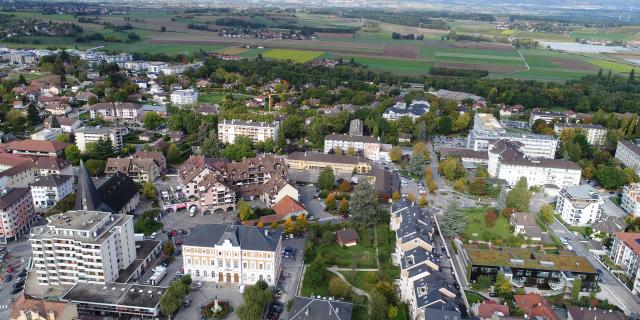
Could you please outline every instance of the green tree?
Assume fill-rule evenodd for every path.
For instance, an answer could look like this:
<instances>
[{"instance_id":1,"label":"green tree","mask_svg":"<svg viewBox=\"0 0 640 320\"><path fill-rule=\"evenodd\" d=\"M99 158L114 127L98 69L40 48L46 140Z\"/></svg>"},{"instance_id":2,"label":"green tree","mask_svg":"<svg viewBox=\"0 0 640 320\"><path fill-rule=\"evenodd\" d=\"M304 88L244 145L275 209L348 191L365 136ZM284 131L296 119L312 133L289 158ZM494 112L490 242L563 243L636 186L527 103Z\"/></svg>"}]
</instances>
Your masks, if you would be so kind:
<instances>
[{"instance_id":1,"label":"green tree","mask_svg":"<svg viewBox=\"0 0 640 320\"><path fill-rule=\"evenodd\" d=\"M471 194L478 195L485 195L487 190L486 185L485 179L481 177L476 177L469 185L469 191Z\"/></svg>"},{"instance_id":2,"label":"green tree","mask_svg":"<svg viewBox=\"0 0 640 320\"><path fill-rule=\"evenodd\" d=\"M371 227L384 221L385 214L378 206L377 196L373 187L367 180L362 180L355 188L351 197L350 209L353 224L358 228L364 228Z\"/></svg>"},{"instance_id":3,"label":"green tree","mask_svg":"<svg viewBox=\"0 0 640 320\"><path fill-rule=\"evenodd\" d=\"M542 219L546 224L550 224L553 223L554 219L554 210L552 205L551 204L547 204L540 209L540 215Z\"/></svg>"},{"instance_id":4,"label":"green tree","mask_svg":"<svg viewBox=\"0 0 640 320\"><path fill-rule=\"evenodd\" d=\"M463 165L459 158L455 157L449 157L439 163L438 167L438 171L440 171L447 180L452 181L456 180L465 176L465 170Z\"/></svg>"},{"instance_id":5,"label":"green tree","mask_svg":"<svg viewBox=\"0 0 640 320\"><path fill-rule=\"evenodd\" d=\"M503 298L506 299L510 298L512 295L512 286L509 280L501 273L499 273L496 278L495 288L494 291L498 296Z\"/></svg>"},{"instance_id":6,"label":"green tree","mask_svg":"<svg viewBox=\"0 0 640 320\"><path fill-rule=\"evenodd\" d=\"M449 237L454 237L463 233L466 227L467 222L466 217L463 212L460 208L460 201L454 200L449 202L449 204L444 213L441 220L440 224L440 228L444 236Z\"/></svg>"},{"instance_id":7,"label":"green tree","mask_svg":"<svg viewBox=\"0 0 640 320\"><path fill-rule=\"evenodd\" d=\"M165 291L164 295L160 298L160 309L161 313L168 317L174 314L181 307L184 298L188 293L190 289L191 279L190 275L186 275L179 281L172 281L169 286Z\"/></svg>"},{"instance_id":8,"label":"green tree","mask_svg":"<svg viewBox=\"0 0 640 320\"><path fill-rule=\"evenodd\" d=\"M143 184L143 188L142 193L144 197L150 200L155 199L157 195L157 193L156 188L154 184L150 182L146 182Z\"/></svg>"},{"instance_id":9,"label":"green tree","mask_svg":"<svg viewBox=\"0 0 640 320\"><path fill-rule=\"evenodd\" d=\"M148 112L144 114L143 119L143 125L145 129L152 130L157 129L159 126L163 124L164 120L160 115L154 112Z\"/></svg>"},{"instance_id":10,"label":"green tree","mask_svg":"<svg viewBox=\"0 0 640 320\"><path fill-rule=\"evenodd\" d=\"M402 150L400 147L394 146L389 152L389 157L391 161L395 163L399 163L402 157Z\"/></svg>"},{"instance_id":11,"label":"green tree","mask_svg":"<svg viewBox=\"0 0 640 320\"><path fill-rule=\"evenodd\" d=\"M416 153L416 154L412 156L408 164L407 169L408 173L420 179L424 176L425 170L425 162L422 153Z\"/></svg>"},{"instance_id":12,"label":"green tree","mask_svg":"<svg viewBox=\"0 0 640 320\"><path fill-rule=\"evenodd\" d=\"M69 161L75 165L78 165L80 161L81 157L81 153L80 151L76 145L70 145L65 148L65 158Z\"/></svg>"},{"instance_id":13,"label":"green tree","mask_svg":"<svg viewBox=\"0 0 640 320\"><path fill-rule=\"evenodd\" d=\"M163 247L163 252L165 256L170 257L175 253L175 245L170 241L166 241Z\"/></svg>"},{"instance_id":14,"label":"green tree","mask_svg":"<svg viewBox=\"0 0 640 320\"><path fill-rule=\"evenodd\" d=\"M506 206L511 208L515 208L521 212L527 212L529 209L529 204L531 200L532 194L527 188L526 178L522 177L518 182L514 188L508 192L506 199Z\"/></svg>"},{"instance_id":15,"label":"green tree","mask_svg":"<svg viewBox=\"0 0 640 320\"><path fill-rule=\"evenodd\" d=\"M328 290L329 295L336 297L344 298L348 298L350 295L351 291L351 287L346 283L339 278L337 277L333 277L330 281L329 283Z\"/></svg>"},{"instance_id":16,"label":"green tree","mask_svg":"<svg viewBox=\"0 0 640 320\"><path fill-rule=\"evenodd\" d=\"M181 154L176 144L170 144L167 150L167 160L168 162L173 164L177 164L181 162Z\"/></svg>"},{"instance_id":17,"label":"green tree","mask_svg":"<svg viewBox=\"0 0 640 320\"><path fill-rule=\"evenodd\" d=\"M106 165L106 161L104 160L99 160L91 159L85 162L85 166L90 175L99 176L103 175Z\"/></svg>"},{"instance_id":18,"label":"green tree","mask_svg":"<svg viewBox=\"0 0 640 320\"><path fill-rule=\"evenodd\" d=\"M31 103L28 107L27 110L27 122L29 126L34 126L40 123L41 121L38 111L35 106L35 105Z\"/></svg>"},{"instance_id":19,"label":"green tree","mask_svg":"<svg viewBox=\"0 0 640 320\"><path fill-rule=\"evenodd\" d=\"M267 283L263 280L260 280L254 285L246 287L242 295L243 297L243 304L237 309L237 314L240 320L253 320L262 318L263 313L269 302L272 298L272 294L268 289Z\"/></svg>"},{"instance_id":20,"label":"green tree","mask_svg":"<svg viewBox=\"0 0 640 320\"><path fill-rule=\"evenodd\" d=\"M114 157L115 154L112 142L110 138L106 138L100 137L97 142L88 144L87 152L89 156L93 159L106 160L107 158Z\"/></svg>"},{"instance_id":21,"label":"green tree","mask_svg":"<svg viewBox=\"0 0 640 320\"><path fill-rule=\"evenodd\" d=\"M335 187L336 182L333 170L330 166L326 166L320 173L318 177L317 184L319 189L321 190L330 191L334 189Z\"/></svg>"},{"instance_id":22,"label":"green tree","mask_svg":"<svg viewBox=\"0 0 640 320\"><path fill-rule=\"evenodd\" d=\"M240 200L237 205L236 208L239 217L241 221L246 221L256 219L255 213L253 207L247 202L243 200Z\"/></svg>"},{"instance_id":23,"label":"green tree","mask_svg":"<svg viewBox=\"0 0 640 320\"><path fill-rule=\"evenodd\" d=\"M344 214L348 212L349 208L349 202L345 199L347 198L342 198L341 203L340 201L339 209L340 213Z\"/></svg>"}]
</instances>

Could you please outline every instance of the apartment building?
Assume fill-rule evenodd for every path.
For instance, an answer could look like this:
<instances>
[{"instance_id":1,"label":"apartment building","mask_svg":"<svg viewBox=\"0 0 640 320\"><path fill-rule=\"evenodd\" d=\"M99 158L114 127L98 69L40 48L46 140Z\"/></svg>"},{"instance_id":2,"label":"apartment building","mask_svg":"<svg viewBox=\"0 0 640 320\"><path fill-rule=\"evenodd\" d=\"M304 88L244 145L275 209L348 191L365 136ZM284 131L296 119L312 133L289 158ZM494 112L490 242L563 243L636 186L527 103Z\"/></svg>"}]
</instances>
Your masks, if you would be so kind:
<instances>
[{"instance_id":1,"label":"apartment building","mask_svg":"<svg viewBox=\"0 0 640 320\"><path fill-rule=\"evenodd\" d=\"M198 100L198 92L193 89L182 89L178 90L172 90L170 97L172 104L177 105L190 105L196 103Z\"/></svg>"},{"instance_id":2,"label":"apartment building","mask_svg":"<svg viewBox=\"0 0 640 320\"><path fill-rule=\"evenodd\" d=\"M542 120L548 124L552 122L567 122L568 116L564 112L560 112L546 111L536 108L531 111L529 119L529 126L532 127L537 120Z\"/></svg>"},{"instance_id":3,"label":"apartment building","mask_svg":"<svg viewBox=\"0 0 640 320\"><path fill-rule=\"evenodd\" d=\"M561 216L564 221L569 224L575 226L585 226L592 225L599 218L603 211L604 201L596 190L589 185L578 185L576 186L567 186L561 189L557 198L556 206L556 210Z\"/></svg>"},{"instance_id":4,"label":"apartment building","mask_svg":"<svg viewBox=\"0 0 640 320\"><path fill-rule=\"evenodd\" d=\"M68 195L74 192L74 180L73 176L62 176L54 174L50 175L44 176L41 177L31 185L31 193L34 206L41 209L47 208L54 205Z\"/></svg>"},{"instance_id":5,"label":"apartment building","mask_svg":"<svg viewBox=\"0 0 640 320\"><path fill-rule=\"evenodd\" d=\"M564 129L572 129L583 132L587 138L587 142L592 145L604 145L606 142L606 138L608 131L608 129L600 125L592 124L584 124L562 123L555 123L554 126L554 131L559 137Z\"/></svg>"},{"instance_id":6,"label":"apartment building","mask_svg":"<svg viewBox=\"0 0 640 320\"><path fill-rule=\"evenodd\" d=\"M506 180L510 186L515 185L523 176L527 181L527 186L542 186L546 184L552 184L561 188L567 186L574 186L579 184L582 170L580 166L573 162L564 160L550 159L529 159L526 155L521 152L522 144L515 142L504 140L499 140L491 144L488 154L488 172L492 177Z\"/></svg>"},{"instance_id":7,"label":"apartment building","mask_svg":"<svg viewBox=\"0 0 640 320\"><path fill-rule=\"evenodd\" d=\"M416 205L404 198L393 203L391 207L390 229L395 231L396 237L395 251L392 255L393 263L400 267L400 278L397 283L401 298L409 307L412 319L461 319L459 306L462 302L459 291L452 286L455 281L451 272L440 268L441 255L443 251L443 245L436 233L437 225L433 217L435 211L423 210Z\"/></svg>"},{"instance_id":8,"label":"apartment building","mask_svg":"<svg viewBox=\"0 0 640 320\"><path fill-rule=\"evenodd\" d=\"M32 155L39 156L62 157L64 154L64 150L68 145L68 144L56 141L48 141L27 139L25 140L13 141L6 144L4 147L6 151L16 154Z\"/></svg>"},{"instance_id":9,"label":"apartment building","mask_svg":"<svg viewBox=\"0 0 640 320\"><path fill-rule=\"evenodd\" d=\"M98 142L100 138L105 139L110 139L113 147L117 150L121 149L123 145L123 137L125 133L124 129L120 127L107 127L97 126L93 127L85 126L76 131L75 136L76 142L78 149L82 152L86 152L89 144Z\"/></svg>"},{"instance_id":10,"label":"apartment building","mask_svg":"<svg viewBox=\"0 0 640 320\"><path fill-rule=\"evenodd\" d=\"M29 188L18 188L2 187L0 190L0 242L5 244L10 241L14 241L20 236L28 232L36 215L33 204Z\"/></svg>"},{"instance_id":11,"label":"apartment building","mask_svg":"<svg viewBox=\"0 0 640 320\"><path fill-rule=\"evenodd\" d=\"M491 144L500 139L521 143L520 151L526 156L530 158L539 158L554 159L559 140L556 137L538 134L509 131L503 127L501 123L491 114L481 113L477 113L474 117L474 125L467 138L467 148L476 151L484 151L489 149Z\"/></svg>"},{"instance_id":12,"label":"apartment building","mask_svg":"<svg viewBox=\"0 0 640 320\"><path fill-rule=\"evenodd\" d=\"M63 130L60 128L45 128L41 130L30 135L31 140L37 140L50 141L55 140L58 136L62 134Z\"/></svg>"},{"instance_id":13,"label":"apartment building","mask_svg":"<svg viewBox=\"0 0 640 320\"><path fill-rule=\"evenodd\" d=\"M213 282L218 284L238 286L255 284L258 280L263 280L272 287L276 283L281 271L282 232L278 230L270 230L251 226L216 224L197 225L184 240L182 247L184 270L186 274L190 274L194 280Z\"/></svg>"},{"instance_id":14,"label":"apartment building","mask_svg":"<svg viewBox=\"0 0 640 320\"><path fill-rule=\"evenodd\" d=\"M143 109L142 105L126 102L104 102L100 103L96 103L88 108L92 119L101 118L108 121L114 121L118 120L127 121L135 121L139 122L142 121L143 113Z\"/></svg>"},{"instance_id":15,"label":"apartment building","mask_svg":"<svg viewBox=\"0 0 640 320\"><path fill-rule=\"evenodd\" d=\"M293 152L287 156L287 163L289 166L289 173L293 180L312 183L317 182L317 177L321 171L327 167L331 167L336 178L351 178L352 174L367 174L372 168L371 160L364 157L320 153L316 152Z\"/></svg>"},{"instance_id":16,"label":"apartment building","mask_svg":"<svg viewBox=\"0 0 640 320\"><path fill-rule=\"evenodd\" d=\"M47 226L39 226L32 229L30 240L33 252L33 267L36 272L38 285L72 285L77 282L102 283L113 282L118 278L120 270L126 269L136 258L136 251L133 232L133 217L130 215L112 214L108 212L79 210L81 211L69 211L49 217Z\"/></svg>"},{"instance_id":17,"label":"apartment building","mask_svg":"<svg viewBox=\"0 0 640 320\"><path fill-rule=\"evenodd\" d=\"M15 188L22 187L27 187L34 182L37 176L38 172L33 162L29 160L25 159L19 159L20 161L6 169L0 171L0 187L11 187Z\"/></svg>"},{"instance_id":18,"label":"apartment building","mask_svg":"<svg viewBox=\"0 0 640 320\"><path fill-rule=\"evenodd\" d=\"M415 101L409 106L407 106L406 103L402 102L397 103L393 106L385 110L383 114L383 118L392 121L398 120L403 117L407 117L411 118L413 122L421 116L429 112L430 106L429 101Z\"/></svg>"},{"instance_id":19,"label":"apartment building","mask_svg":"<svg viewBox=\"0 0 640 320\"><path fill-rule=\"evenodd\" d=\"M118 172L122 172L130 177L138 183L151 182L155 181L160 175L160 168L153 158L140 158L132 156L131 157L121 158L108 158L105 169L105 174L110 177L114 175Z\"/></svg>"},{"instance_id":20,"label":"apartment building","mask_svg":"<svg viewBox=\"0 0 640 320\"><path fill-rule=\"evenodd\" d=\"M621 202L621 206L626 212L631 214L635 216L640 216L640 183L631 183L633 184L626 185L623 190Z\"/></svg>"},{"instance_id":21,"label":"apartment building","mask_svg":"<svg viewBox=\"0 0 640 320\"><path fill-rule=\"evenodd\" d=\"M235 142L236 137L241 136L249 137L254 143L264 141L268 139L275 141L278 139L279 122L275 121L270 123L239 120L234 119L232 120L224 120L218 123L218 138L222 143L229 144Z\"/></svg>"},{"instance_id":22,"label":"apartment building","mask_svg":"<svg viewBox=\"0 0 640 320\"><path fill-rule=\"evenodd\" d=\"M44 121L44 127L47 128L60 127L63 132L67 132L72 133L77 129L81 127L82 123L80 120L61 116L48 116Z\"/></svg>"},{"instance_id":23,"label":"apartment building","mask_svg":"<svg viewBox=\"0 0 640 320\"><path fill-rule=\"evenodd\" d=\"M615 157L617 159L623 164L628 167L632 168L636 174L640 175L640 146L629 141L625 140L619 140L616 150Z\"/></svg>"},{"instance_id":24,"label":"apartment building","mask_svg":"<svg viewBox=\"0 0 640 320\"><path fill-rule=\"evenodd\" d=\"M637 295L640 294L640 233L622 232L616 232L614 235L614 240L611 251L610 256L614 263L622 269L627 277L634 280L633 285L632 292Z\"/></svg>"},{"instance_id":25,"label":"apartment building","mask_svg":"<svg viewBox=\"0 0 640 320\"><path fill-rule=\"evenodd\" d=\"M380 152L381 144L378 138L367 136L357 136L338 134L330 134L325 137L324 142L324 153L328 153L331 151L341 150L345 152L351 149L369 159L376 161L380 159Z\"/></svg>"}]
</instances>

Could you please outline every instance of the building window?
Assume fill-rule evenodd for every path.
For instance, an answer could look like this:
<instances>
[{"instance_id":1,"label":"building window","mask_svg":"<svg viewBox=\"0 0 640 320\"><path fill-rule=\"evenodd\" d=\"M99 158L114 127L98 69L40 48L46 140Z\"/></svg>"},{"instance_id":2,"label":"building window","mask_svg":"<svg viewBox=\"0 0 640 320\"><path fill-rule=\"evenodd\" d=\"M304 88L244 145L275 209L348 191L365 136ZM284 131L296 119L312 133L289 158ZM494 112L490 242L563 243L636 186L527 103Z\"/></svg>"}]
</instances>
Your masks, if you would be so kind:
<instances>
[{"instance_id":1,"label":"building window","mask_svg":"<svg viewBox=\"0 0 640 320\"><path fill-rule=\"evenodd\" d=\"M195 272L196 276L198 276L199 278L200 274L199 270L196 270Z\"/></svg>"}]
</instances>

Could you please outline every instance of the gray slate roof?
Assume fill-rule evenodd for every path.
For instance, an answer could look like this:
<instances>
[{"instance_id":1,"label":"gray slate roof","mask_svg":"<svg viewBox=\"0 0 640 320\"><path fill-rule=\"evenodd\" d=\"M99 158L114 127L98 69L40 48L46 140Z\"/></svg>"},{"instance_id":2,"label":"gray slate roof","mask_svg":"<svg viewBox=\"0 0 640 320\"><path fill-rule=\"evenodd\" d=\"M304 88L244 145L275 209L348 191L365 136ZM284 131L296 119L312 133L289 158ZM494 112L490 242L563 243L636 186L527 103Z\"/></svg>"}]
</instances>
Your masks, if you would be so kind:
<instances>
[{"instance_id":1,"label":"gray slate roof","mask_svg":"<svg viewBox=\"0 0 640 320\"><path fill-rule=\"evenodd\" d=\"M101 211L104 212L112 212L112 210L103 200L96 188L85 167L84 163L81 159L80 165L80 169L78 177L76 196L75 210Z\"/></svg>"},{"instance_id":2,"label":"gray slate roof","mask_svg":"<svg viewBox=\"0 0 640 320\"><path fill-rule=\"evenodd\" d=\"M196 226L188 237L184 239L183 245L190 246L209 247L213 247L217 245L222 245L225 241L229 240L233 246L239 246L244 250L269 251L275 251L281 239L282 230L274 230L264 229L252 226L225 224L207 224Z\"/></svg>"},{"instance_id":3,"label":"gray slate roof","mask_svg":"<svg viewBox=\"0 0 640 320\"><path fill-rule=\"evenodd\" d=\"M31 185L33 186L50 187L57 187L62 185L66 182L72 177L70 176L53 174L51 175L43 176Z\"/></svg>"},{"instance_id":4,"label":"gray slate roof","mask_svg":"<svg viewBox=\"0 0 640 320\"><path fill-rule=\"evenodd\" d=\"M350 320L352 315L353 306L351 303L339 301L332 301L320 299L301 297L295 297L289 316L288 320Z\"/></svg>"}]
</instances>

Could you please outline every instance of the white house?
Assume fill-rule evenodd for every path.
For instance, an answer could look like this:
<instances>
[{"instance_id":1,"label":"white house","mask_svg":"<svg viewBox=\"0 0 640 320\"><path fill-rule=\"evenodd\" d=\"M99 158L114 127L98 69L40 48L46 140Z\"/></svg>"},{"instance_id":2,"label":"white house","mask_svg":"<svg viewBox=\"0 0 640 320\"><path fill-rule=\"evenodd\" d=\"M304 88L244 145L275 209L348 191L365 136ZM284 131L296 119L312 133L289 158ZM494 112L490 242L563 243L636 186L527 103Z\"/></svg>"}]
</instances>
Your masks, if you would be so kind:
<instances>
[{"instance_id":1,"label":"white house","mask_svg":"<svg viewBox=\"0 0 640 320\"><path fill-rule=\"evenodd\" d=\"M368 136L357 136L338 134L331 134L324 137L324 153L328 153L333 150L339 149L346 152L349 148L353 148L357 152L361 153L366 157L372 160L376 161L380 159L380 153L381 143L377 138Z\"/></svg>"},{"instance_id":2,"label":"white house","mask_svg":"<svg viewBox=\"0 0 640 320\"><path fill-rule=\"evenodd\" d=\"M96 143L101 138L106 139L110 139L114 148L118 150L122 148L123 144L123 137L125 134L121 127L103 127L99 126L93 127L88 127L86 126L76 131L75 136L76 142L78 149L82 152L86 152L88 144L92 143Z\"/></svg>"},{"instance_id":3,"label":"white house","mask_svg":"<svg viewBox=\"0 0 640 320\"><path fill-rule=\"evenodd\" d=\"M31 185L31 192L34 205L37 208L47 208L54 205L59 201L68 195L74 192L73 182L74 180L73 176L63 176L54 174L52 175L43 176Z\"/></svg>"},{"instance_id":4,"label":"white house","mask_svg":"<svg viewBox=\"0 0 640 320\"><path fill-rule=\"evenodd\" d=\"M175 105L188 105L196 103L198 100L198 92L193 89L181 89L172 91L170 96L171 102Z\"/></svg>"},{"instance_id":5,"label":"white house","mask_svg":"<svg viewBox=\"0 0 640 320\"><path fill-rule=\"evenodd\" d=\"M596 145L604 145L606 141L606 137L608 132L608 129L600 125L592 124L584 124L562 123L555 123L554 126L554 130L559 137L564 129L572 129L582 131L585 135L589 144Z\"/></svg>"},{"instance_id":6,"label":"white house","mask_svg":"<svg viewBox=\"0 0 640 320\"><path fill-rule=\"evenodd\" d=\"M589 185L565 186L559 193L556 204L556 211L561 214L562 219L567 223L574 226L585 226L593 224L599 218L603 211L604 200L599 195L595 189Z\"/></svg>"}]
</instances>

